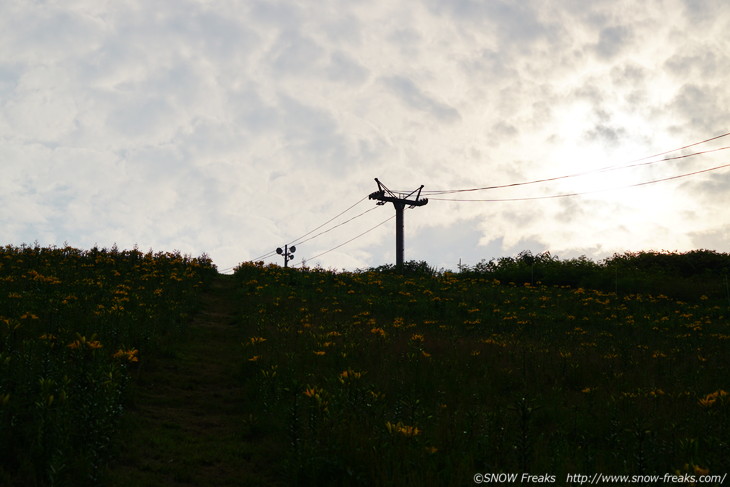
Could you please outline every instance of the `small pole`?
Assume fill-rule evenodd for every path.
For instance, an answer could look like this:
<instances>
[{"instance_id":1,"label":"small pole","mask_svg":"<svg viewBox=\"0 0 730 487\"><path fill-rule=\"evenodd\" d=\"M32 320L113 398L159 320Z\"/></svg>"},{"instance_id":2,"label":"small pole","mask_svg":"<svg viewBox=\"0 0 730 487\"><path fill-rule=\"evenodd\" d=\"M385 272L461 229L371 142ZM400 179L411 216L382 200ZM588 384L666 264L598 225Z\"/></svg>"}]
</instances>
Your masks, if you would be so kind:
<instances>
[{"instance_id":1,"label":"small pole","mask_svg":"<svg viewBox=\"0 0 730 487\"><path fill-rule=\"evenodd\" d=\"M295 255L293 255L296 250L295 246L288 247L288 244L285 244L283 251L280 247L276 249L276 252L284 257L284 268L288 267L288 261L293 259Z\"/></svg>"}]
</instances>

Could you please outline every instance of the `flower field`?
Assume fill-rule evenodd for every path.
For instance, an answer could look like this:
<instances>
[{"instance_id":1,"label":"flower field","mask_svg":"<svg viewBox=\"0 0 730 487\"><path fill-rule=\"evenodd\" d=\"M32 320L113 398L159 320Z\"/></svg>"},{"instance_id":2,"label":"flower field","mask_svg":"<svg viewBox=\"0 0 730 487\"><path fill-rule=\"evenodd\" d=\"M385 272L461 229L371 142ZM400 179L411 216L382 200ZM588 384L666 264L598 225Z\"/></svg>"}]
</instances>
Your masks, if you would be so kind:
<instances>
[{"instance_id":1,"label":"flower field","mask_svg":"<svg viewBox=\"0 0 730 487\"><path fill-rule=\"evenodd\" d=\"M147 354L161 350L167 337L180 331L194 307L201 288L216 272L208 257L191 258L175 253L143 253L136 250L53 248L7 246L0 248L0 485L95 485L100 468L106 462L124 404L126 387Z\"/></svg>"},{"instance_id":2,"label":"flower field","mask_svg":"<svg viewBox=\"0 0 730 487\"><path fill-rule=\"evenodd\" d=\"M236 478L254 479L258 471L287 485L471 485L475 472L547 474L564 481L567 474L602 472L606 474L724 474L730 469L730 310L726 277L706 270L725 257L707 252L682 257L687 278L673 277L665 254L639 255L647 271L631 256L602 267L583 260L569 262L571 285L555 284L566 278L562 262L549 258L511 260L457 272L434 272L411 265L403 275L387 267L353 273L241 263L233 277L217 275L208 257L191 258L175 253L6 246L0 249L0 486L100 485L119 445L120 418L133 385L151 356L165 358L156 380L166 377L165 369L188 371L162 387L154 411L169 411L163 423L153 416L128 423L146 425L143 442L165 446L164 455L151 463L130 453L120 473L139 480L149 473L150 485L175 485L215 470L222 485L237 485ZM178 337L186 335L205 287L206 310L198 320L196 347L180 352ZM201 439L200 420L225 426L226 435ZM498 282L499 274L524 276L525 282ZM200 396L196 406L178 403L193 393ZM205 456L198 455L195 445L209 445ZM229 398L230 382L242 386ZM217 351L220 360L201 363ZM195 371L208 373L203 384ZM634 286L651 292L629 292Z\"/></svg>"},{"instance_id":3,"label":"flower field","mask_svg":"<svg viewBox=\"0 0 730 487\"><path fill-rule=\"evenodd\" d=\"M515 472L546 473L565 479L568 472L725 474L730 467L730 308L726 300L701 295L682 301L659 294L619 294L565 286L500 282L476 273L399 274L373 271L335 273L321 270L297 270L246 263L236 268L242 325L248 333L241 350L242 377L249 392L247 435L274 434L281 444L281 467L286 478L301 485L469 485L473 472Z\"/></svg>"}]
</instances>

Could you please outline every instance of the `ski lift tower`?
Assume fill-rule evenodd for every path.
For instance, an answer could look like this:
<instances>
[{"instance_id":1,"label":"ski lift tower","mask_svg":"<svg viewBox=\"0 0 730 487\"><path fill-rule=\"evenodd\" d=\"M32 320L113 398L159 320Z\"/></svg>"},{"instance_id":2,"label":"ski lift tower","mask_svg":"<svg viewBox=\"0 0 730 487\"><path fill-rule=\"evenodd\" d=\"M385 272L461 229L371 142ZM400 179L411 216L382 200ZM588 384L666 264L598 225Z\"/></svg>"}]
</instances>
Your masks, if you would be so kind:
<instances>
[{"instance_id":1,"label":"ski lift tower","mask_svg":"<svg viewBox=\"0 0 730 487\"><path fill-rule=\"evenodd\" d=\"M408 194L402 193L395 193L390 190L375 177L375 180L378 185L378 191L374 192L369 195L369 199L378 200L378 205L383 205L387 202L393 203L396 211L396 267L401 271L404 260L404 217L403 215L405 207L414 208L417 206L423 206L428 203L428 199L420 199L420 193L424 186L422 185L417 189ZM416 194L414 199L409 199L415 192Z\"/></svg>"}]
</instances>

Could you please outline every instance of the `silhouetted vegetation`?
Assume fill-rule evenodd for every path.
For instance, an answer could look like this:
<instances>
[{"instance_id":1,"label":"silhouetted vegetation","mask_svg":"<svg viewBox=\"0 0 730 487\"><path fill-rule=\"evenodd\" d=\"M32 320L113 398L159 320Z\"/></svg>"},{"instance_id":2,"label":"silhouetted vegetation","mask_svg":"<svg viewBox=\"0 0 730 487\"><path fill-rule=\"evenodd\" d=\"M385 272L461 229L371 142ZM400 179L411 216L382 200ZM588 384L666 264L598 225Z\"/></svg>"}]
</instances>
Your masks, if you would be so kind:
<instances>
[{"instance_id":1,"label":"silhouetted vegetation","mask_svg":"<svg viewBox=\"0 0 730 487\"><path fill-rule=\"evenodd\" d=\"M130 381L147 355L163 350L170 338L179 335L194 311L202 288L215 274L215 268L208 257L192 258L177 253L143 253L137 250L102 249L44 248L37 246L0 246L0 486L99 486L99 473L109 458Z\"/></svg>"},{"instance_id":2,"label":"silhouetted vegetation","mask_svg":"<svg viewBox=\"0 0 730 487\"><path fill-rule=\"evenodd\" d=\"M245 262L236 268L230 289L216 301L230 312L210 308L209 319L234 321L230 339L241 343L240 355L231 355L246 400L234 406L241 422L226 447L242 452L258 441L264 446L252 461L280 474L279 482L292 485L464 485L474 472L549 472L562 481L572 472L640 473L679 472L698 476L726 472L730 459L728 371L729 255L704 249L685 253L647 252L617 254L598 263L585 257L562 260L550 254L526 252L449 271L437 270L421 260L348 273ZM99 474L110 459L129 385L149 356L173 349L169 339L181 335L215 269L208 257L193 259L178 254L7 246L0 249L0 485L99 485ZM177 485L187 474L182 462L168 465L175 482L156 485ZM187 434L178 426L171 430L179 438ZM242 449L229 446L239 437Z\"/></svg>"},{"instance_id":3,"label":"silhouetted vegetation","mask_svg":"<svg viewBox=\"0 0 730 487\"><path fill-rule=\"evenodd\" d=\"M597 263L585 258L561 260L547 254L525 254L480 264L460 272L436 271L424 263L408 262L399 270L390 265L352 273L245 263L236 269L240 323L248 338L243 340L239 374L248 400L240 407L246 422L242 435L273 446L275 454L262 459L281 473L281 481L296 485L466 485L475 472L544 472L554 475L558 485L566 485L569 472L640 474L671 472L698 477L724 474L729 466L728 378L728 303L711 300L692 287L692 279L722 282L722 254L625 254ZM698 297L694 301L669 297L669 291ZM652 290L650 294L635 293L641 286Z\"/></svg>"},{"instance_id":4,"label":"silhouetted vegetation","mask_svg":"<svg viewBox=\"0 0 730 487\"><path fill-rule=\"evenodd\" d=\"M403 263L401 270L396 265L390 264L386 264L376 267L368 269L368 271L390 274L400 274L408 276L433 276L439 273L436 269L432 267L425 261L419 261L411 260Z\"/></svg>"},{"instance_id":5,"label":"silhouetted vegetation","mask_svg":"<svg viewBox=\"0 0 730 487\"><path fill-rule=\"evenodd\" d=\"M504 257L481 262L472 267L464 266L460 269L462 274L487 276L505 283L559 285L588 288L622 295L639 294L663 294L677 299L696 300L703 296L713 299L730 299L728 276L730 269L730 255L710 250L694 250L683 253L646 251L617 254L598 262L582 257L562 260L548 252L535 255L528 251L523 252L514 257Z\"/></svg>"}]
</instances>

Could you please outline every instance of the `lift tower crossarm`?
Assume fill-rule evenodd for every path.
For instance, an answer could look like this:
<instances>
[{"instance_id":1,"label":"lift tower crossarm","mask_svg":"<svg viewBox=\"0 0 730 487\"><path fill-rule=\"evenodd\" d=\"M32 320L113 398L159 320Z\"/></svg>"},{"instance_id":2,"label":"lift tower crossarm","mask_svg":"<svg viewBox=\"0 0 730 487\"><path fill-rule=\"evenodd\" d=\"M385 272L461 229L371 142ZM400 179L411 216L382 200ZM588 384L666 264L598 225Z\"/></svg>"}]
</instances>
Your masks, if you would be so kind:
<instances>
[{"instance_id":1,"label":"lift tower crossarm","mask_svg":"<svg viewBox=\"0 0 730 487\"><path fill-rule=\"evenodd\" d=\"M424 186L422 184L419 188L404 196L400 196L394 193L390 190L376 178L375 179L376 183L378 184L379 190L370 194L368 199L378 200L382 202L391 202L395 204L401 204L415 207L416 206L423 206L428 203L428 199L419 199L421 191ZM412 195L417 192L415 200L407 199Z\"/></svg>"},{"instance_id":2,"label":"lift tower crossarm","mask_svg":"<svg viewBox=\"0 0 730 487\"><path fill-rule=\"evenodd\" d=\"M421 190L424 186L422 185L417 189L408 194L396 194L390 190L375 177L375 180L378 185L378 191L374 192L369 195L369 199L378 200L378 205L382 205L388 202L393 203L396 213L396 265L399 270L402 270L404 259L404 220L403 215L406 204L411 208L418 206L423 206L428 203L428 199L420 199ZM417 193L415 199L409 199L416 191Z\"/></svg>"}]
</instances>

